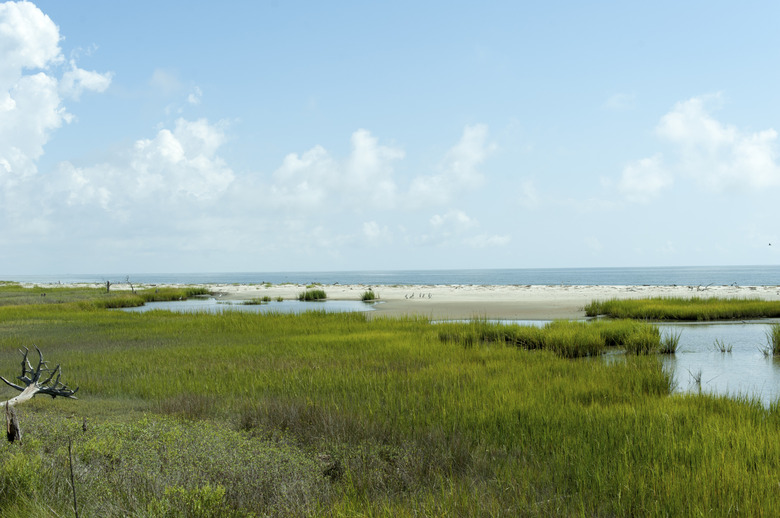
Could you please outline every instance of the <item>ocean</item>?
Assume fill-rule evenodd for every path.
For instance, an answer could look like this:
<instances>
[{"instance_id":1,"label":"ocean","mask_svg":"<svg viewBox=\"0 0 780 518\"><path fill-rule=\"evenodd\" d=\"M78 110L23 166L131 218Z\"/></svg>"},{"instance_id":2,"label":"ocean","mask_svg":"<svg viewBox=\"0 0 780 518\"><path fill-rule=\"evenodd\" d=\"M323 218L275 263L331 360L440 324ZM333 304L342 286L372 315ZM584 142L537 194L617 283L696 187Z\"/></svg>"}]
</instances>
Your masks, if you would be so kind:
<instances>
[{"instance_id":1,"label":"ocean","mask_svg":"<svg viewBox=\"0 0 780 518\"><path fill-rule=\"evenodd\" d=\"M780 266L776 265L756 266L645 267L617 268L563 268L431 270L367 271L190 273L81 274L37 275L0 275L0 280L37 283L106 283L124 283L129 278L130 282L148 284L248 284L273 283L314 284L395 285L640 285L663 286L675 285L690 286L724 285L759 286L780 286Z\"/></svg>"}]
</instances>

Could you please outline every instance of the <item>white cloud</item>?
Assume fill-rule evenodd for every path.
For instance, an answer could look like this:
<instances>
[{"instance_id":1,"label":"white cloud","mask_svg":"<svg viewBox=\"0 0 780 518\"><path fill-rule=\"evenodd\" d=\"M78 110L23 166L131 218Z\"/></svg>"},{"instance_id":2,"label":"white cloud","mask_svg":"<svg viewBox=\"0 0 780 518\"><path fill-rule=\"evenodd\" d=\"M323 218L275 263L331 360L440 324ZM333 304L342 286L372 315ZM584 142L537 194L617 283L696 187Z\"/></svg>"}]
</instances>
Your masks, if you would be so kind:
<instances>
[{"instance_id":1,"label":"white cloud","mask_svg":"<svg viewBox=\"0 0 780 518\"><path fill-rule=\"evenodd\" d=\"M192 92L188 95L187 102L193 105L197 105L201 103L203 93L201 89L196 86Z\"/></svg>"},{"instance_id":2,"label":"white cloud","mask_svg":"<svg viewBox=\"0 0 780 518\"><path fill-rule=\"evenodd\" d=\"M676 104L672 111L662 117L656 129L658 135L673 145L679 156L677 167L681 173L690 175L713 189L722 189L730 187L741 187L760 188L780 185L780 165L777 161L777 132L771 128L755 132L742 131L732 125L725 124L712 117L706 106L720 102L719 94L693 98Z\"/></svg>"},{"instance_id":3,"label":"white cloud","mask_svg":"<svg viewBox=\"0 0 780 518\"><path fill-rule=\"evenodd\" d=\"M490 154L498 147L494 144L487 142L488 128L483 123L472 126L466 126L458 143L448 151L440 166L437 174L417 177L412 182L409 194L412 205L423 205L431 203L439 204L448 202L455 192L465 189L480 187L484 178L478 168Z\"/></svg>"},{"instance_id":4,"label":"white cloud","mask_svg":"<svg viewBox=\"0 0 780 518\"><path fill-rule=\"evenodd\" d=\"M448 233L460 233L477 226L477 223L465 213L459 210L452 210L442 215L434 215L429 221L431 225L436 229L444 231Z\"/></svg>"},{"instance_id":5,"label":"white cloud","mask_svg":"<svg viewBox=\"0 0 780 518\"><path fill-rule=\"evenodd\" d=\"M179 118L173 130L161 129L153 139L143 139L136 141L132 148L120 154L116 162L78 168L67 162L60 165L59 173L69 205L96 205L121 216L135 210L137 204L207 202L218 198L234 180L234 173L216 153L225 140L224 129L219 125L211 125L205 120L189 121Z\"/></svg>"},{"instance_id":6,"label":"white cloud","mask_svg":"<svg viewBox=\"0 0 780 518\"><path fill-rule=\"evenodd\" d=\"M625 167L618 185L619 190L631 201L646 202L657 195L665 188L673 185L673 177L664 166L660 155L656 155L652 157L641 159L630 164Z\"/></svg>"},{"instance_id":7,"label":"white cloud","mask_svg":"<svg viewBox=\"0 0 780 518\"><path fill-rule=\"evenodd\" d=\"M343 160L334 159L323 147L317 146L299 155L294 153L288 154L279 168L273 173L272 197L277 206L297 210L317 210L347 207L359 210L384 209L394 207L396 202L396 187L393 163L405 157L402 149L381 145L367 130L359 129L353 133L351 138L352 150L349 156Z\"/></svg>"},{"instance_id":8,"label":"white cloud","mask_svg":"<svg viewBox=\"0 0 780 518\"><path fill-rule=\"evenodd\" d=\"M40 157L52 131L71 121L72 117L62 104L61 94L76 99L84 90L104 91L112 80L110 75L82 70L72 61L69 68L59 80L53 73L64 60L59 45L60 37L58 27L33 4L26 2L17 3L7 2L0 5L0 182L6 196L21 178L37 173L36 162Z\"/></svg>"},{"instance_id":9,"label":"white cloud","mask_svg":"<svg viewBox=\"0 0 780 518\"><path fill-rule=\"evenodd\" d=\"M392 243L392 233L387 226L381 226L375 221L363 222L363 234L367 241L373 244L388 244Z\"/></svg>"},{"instance_id":10,"label":"white cloud","mask_svg":"<svg viewBox=\"0 0 780 518\"><path fill-rule=\"evenodd\" d=\"M617 185L618 189L631 202L646 202L674 184L676 179L688 177L712 190L737 189L757 189L780 186L780 163L778 163L777 132L771 128L753 132L741 130L733 125L723 123L712 116L709 109L721 105L720 93L690 98L678 103L667 113L661 117L655 129L656 135L669 145L669 152L663 158L660 153L632 162L625 166Z\"/></svg>"},{"instance_id":11,"label":"white cloud","mask_svg":"<svg viewBox=\"0 0 780 518\"><path fill-rule=\"evenodd\" d=\"M113 74L109 73L99 73L78 68L72 60L71 62L71 69L64 73L59 85L60 92L63 96L78 100L84 91L104 92L109 86L111 82Z\"/></svg>"}]
</instances>

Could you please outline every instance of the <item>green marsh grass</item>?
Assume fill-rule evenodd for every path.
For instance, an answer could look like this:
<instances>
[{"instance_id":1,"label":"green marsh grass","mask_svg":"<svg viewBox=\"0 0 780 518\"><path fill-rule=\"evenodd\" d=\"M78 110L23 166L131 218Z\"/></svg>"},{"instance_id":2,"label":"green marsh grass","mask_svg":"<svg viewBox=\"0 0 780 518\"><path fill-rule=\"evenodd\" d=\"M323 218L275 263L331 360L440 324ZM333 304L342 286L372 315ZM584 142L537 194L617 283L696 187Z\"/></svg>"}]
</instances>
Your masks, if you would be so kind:
<instances>
[{"instance_id":1,"label":"green marsh grass","mask_svg":"<svg viewBox=\"0 0 780 518\"><path fill-rule=\"evenodd\" d=\"M574 358L599 355L609 348L622 348L634 354L649 354L657 351L660 347L660 335L656 326L626 319L615 321L593 321L589 322L557 321L548 323L541 327L526 325L510 325L493 323L482 320L474 320L468 323L439 323L439 339L445 342L456 342L468 347L481 344L502 343L530 350L544 349L552 351L563 357Z\"/></svg>"},{"instance_id":2,"label":"green marsh grass","mask_svg":"<svg viewBox=\"0 0 780 518\"><path fill-rule=\"evenodd\" d=\"M679 346L679 342L682 335L682 331L668 331L661 339L661 345L659 351L660 353L670 355L676 354L677 350Z\"/></svg>"},{"instance_id":3,"label":"green marsh grass","mask_svg":"<svg viewBox=\"0 0 780 518\"><path fill-rule=\"evenodd\" d=\"M767 349L773 353L776 356L780 355L780 324L775 323L770 326L770 329L767 333L767 340L768 344Z\"/></svg>"},{"instance_id":4,"label":"green marsh grass","mask_svg":"<svg viewBox=\"0 0 780 518\"><path fill-rule=\"evenodd\" d=\"M580 356L648 334L644 322L553 323L545 330L478 322L439 325L420 317L370 319L359 313L252 314L235 311L213 314L109 312L94 305L75 303L0 307L0 373L7 377L18 371L19 346L37 344L52 364L62 364L66 382L80 387L79 400L36 399L18 408L24 435L23 445L0 444L0 508L4 517L72 515L67 473L67 437L72 437L78 499L84 516L190 516L305 516L524 516L547 515L612 516L740 514L759 515L777 507L777 474L780 470L780 406L704 395L670 395L670 379L657 355L624 355L618 362ZM82 417L88 417L88 431L81 432Z\"/></svg>"},{"instance_id":5,"label":"green marsh grass","mask_svg":"<svg viewBox=\"0 0 780 518\"><path fill-rule=\"evenodd\" d=\"M326 300L327 296L325 291L321 289L311 288L299 293L298 297L299 301L311 301Z\"/></svg>"},{"instance_id":6,"label":"green marsh grass","mask_svg":"<svg viewBox=\"0 0 780 518\"><path fill-rule=\"evenodd\" d=\"M593 301L584 308L588 316L598 316L602 315L614 318L624 318L658 320L689 321L705 321L739 319L768 318L780 317L780 301L767 301L755 298L703 298L699 297L685 298L659 297L655 298L620 300L614 299L603 301Z\"/></svg>"},{"instance_id":7,"label":"green marsh grass","mask_svg":"<svg viewBox=\"0 0 780 518\"><path fill-rule=\"evenodd\" d=\"M733 345L720 339L715 339L714 346L715 350L725 354L726 353L732 353Z\"/></svg>"},{"instance_id":8,"label":"green marsh grass","mask_svg":"<svg viewBox=\"0 0 780 518\"><path fill-rule=\"evenodd\" d=\"M271 297L266 295L267 296L253 298L248 300L243 301L243 305L261 305L266 304L271 302Z\"/></svg>"},{"instance_id":9,"label":"green marsh grass","mask_svg":"<svg viewBox=\"0 0 780 518\"><path fill-rule=\"evenodd\" d=\"M370 302L375 300L378 298L374 291L372 289L368 289L370 290L367 290L362 294L361 299L364 302Z\"/></svg>"}]
</instances>

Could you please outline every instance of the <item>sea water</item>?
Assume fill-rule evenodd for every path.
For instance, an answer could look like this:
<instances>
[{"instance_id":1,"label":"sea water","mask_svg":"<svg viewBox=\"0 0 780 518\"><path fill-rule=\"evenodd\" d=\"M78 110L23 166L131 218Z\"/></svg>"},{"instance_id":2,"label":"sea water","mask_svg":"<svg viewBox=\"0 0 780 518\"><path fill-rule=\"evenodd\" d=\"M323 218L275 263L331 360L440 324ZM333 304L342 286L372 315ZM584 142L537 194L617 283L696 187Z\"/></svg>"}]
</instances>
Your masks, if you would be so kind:
<instances>
[{"instance_id":1,"label":"sea water","mask_svg":"<svg viewBox=\"0 0 780 518\"><path fill-rule=\"evenodd\" d=\"M260 284L268 282L274 284L304 284L397 285L598 285L705 286L709 285L780 286L780 266L775 265L755 266L644 267L618 268L552 268L516 269L413 270L301 272L243 272L221 273L148 273L110 274L93 273L79 274L0 275L0 280L39 283L106 283L124 283L129 278L130 282L146 284Z\"/></svg>"}]
</instances>

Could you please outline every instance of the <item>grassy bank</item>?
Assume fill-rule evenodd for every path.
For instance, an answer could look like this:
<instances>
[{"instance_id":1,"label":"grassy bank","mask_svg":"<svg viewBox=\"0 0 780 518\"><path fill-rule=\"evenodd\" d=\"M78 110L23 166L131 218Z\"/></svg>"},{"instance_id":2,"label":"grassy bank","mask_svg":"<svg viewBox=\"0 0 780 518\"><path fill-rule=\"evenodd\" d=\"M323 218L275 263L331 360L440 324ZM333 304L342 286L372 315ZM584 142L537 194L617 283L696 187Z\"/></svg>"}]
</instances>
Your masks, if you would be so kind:
<instances>
[{"instance_id":1,"label":"grassy bank","mask_svg":"<svg viewBox=\"0 0 780 518\"><path fill-rule=\"evenodd\" d=\"M780 413L777 408L707 396L670 396L669 379L656 355L621 355L608 362L596 357L569 358L565 348L520 346L524 330L485 322L438 325L421 318L367 320L357 313L288 315L227 312L220 314L135 313L109 312L85 303L0 307L0 375L17 375L20 346L36 344L53 364L61 363L70 386L80 386L79 401L39 398L18 408L25 435L23 445L3 443L0 447L0 508L5 516L72 515L72 498L68 481L67 437L72 438L74 470L82 516L271 516L659 515L768 514L778 504L777 475L780 464ZM590 343L597 334L614 349L651 332L635 322L553 325L538 336L567 335L572 343Z\"/></svg>"},{"instance_id":2,"label":"grassy bank","mask_svg":"<svg viewBox=\"0 0 780 518\"><path fill-rule=\"evenodd\" d=\"M698 297L688 298L660 298L653 298L624 300L614 299L603 301L593 301L584 308L587 316L606 316L614 318L685 321L704 321L767 318L780 318L780 301L767 301L759 299L729 298L702 298Z\"/></svg>"}]
</instances>

